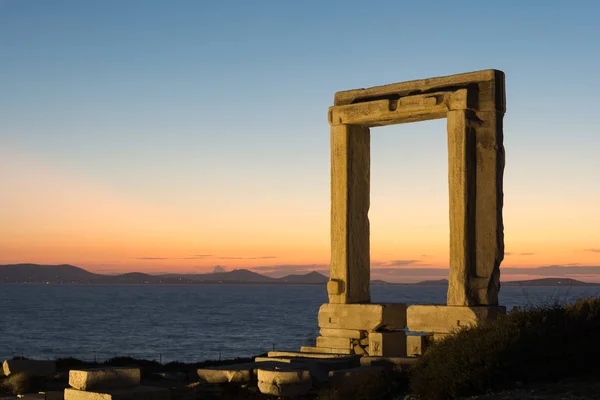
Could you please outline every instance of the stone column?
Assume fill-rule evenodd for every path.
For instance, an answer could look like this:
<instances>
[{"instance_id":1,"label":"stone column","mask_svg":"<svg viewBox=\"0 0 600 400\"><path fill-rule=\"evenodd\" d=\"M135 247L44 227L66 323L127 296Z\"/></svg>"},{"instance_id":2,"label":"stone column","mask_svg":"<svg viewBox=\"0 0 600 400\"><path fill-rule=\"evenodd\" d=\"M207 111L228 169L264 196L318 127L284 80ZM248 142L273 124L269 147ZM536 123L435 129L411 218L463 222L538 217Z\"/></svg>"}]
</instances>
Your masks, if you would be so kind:
<instances>
[{"instance_id":1,"label":"stone column","mask_svg":"<svg viewBox=\"0 0 600 400\"><path fill-rule=\"evenodd\" d=\"M450 270L447 302L448 306L493 306L498 304L498 294L500 287L500 274L499 267L504 255L502 209L503 199L502 184L504 165L504 154L502 125L503 113L495 111L477 112L465 110L449 111L447 117L449 161L450 215Z\"/></svg>"},{"instance_id":2,"label":"stone column","mask_svg":"<svg viewBox=\"0 0 600 400\"><path fill-rule=\"evenodd\" d=\"M330 280L327 287L330 303L370 303L370 251L368 214L370 203L370 128L356 125L332 125L331 130L331 255Z\"/></svg>"}]
</instances>

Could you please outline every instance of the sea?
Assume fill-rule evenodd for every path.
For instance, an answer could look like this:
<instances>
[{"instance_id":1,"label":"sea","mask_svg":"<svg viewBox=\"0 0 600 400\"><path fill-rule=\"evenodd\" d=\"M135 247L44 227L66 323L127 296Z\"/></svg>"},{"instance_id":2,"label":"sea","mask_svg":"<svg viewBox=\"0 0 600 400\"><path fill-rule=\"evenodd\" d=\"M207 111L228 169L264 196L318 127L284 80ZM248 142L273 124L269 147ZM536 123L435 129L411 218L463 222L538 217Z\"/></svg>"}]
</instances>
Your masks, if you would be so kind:
<instances>
[{"instance_id":1,"label":"sea","mask_svg":"<svg viewBox=\"0 0 600 400\"><path fill-rule=\"evenodd\" d=\"M327 302L325 287L321 285L240 285L227 284L203 285L85 285L1 284L0 289L0 360L21 356L38 359L50 359L73 357L88 361L101 361L118 356L128 356L162 362L178 361L193 362L253 356L273 350L296 350L305 345L313 345L318 334L317 315L320 305ZM516 306L527 307L565 303L581 298L600 296L600 286L547 287L535 286L503 286L500 293L500 303L509 309ZM444 304L447 286L390 285L371 287L372 303Z\"/></svg>"}]
</instances>

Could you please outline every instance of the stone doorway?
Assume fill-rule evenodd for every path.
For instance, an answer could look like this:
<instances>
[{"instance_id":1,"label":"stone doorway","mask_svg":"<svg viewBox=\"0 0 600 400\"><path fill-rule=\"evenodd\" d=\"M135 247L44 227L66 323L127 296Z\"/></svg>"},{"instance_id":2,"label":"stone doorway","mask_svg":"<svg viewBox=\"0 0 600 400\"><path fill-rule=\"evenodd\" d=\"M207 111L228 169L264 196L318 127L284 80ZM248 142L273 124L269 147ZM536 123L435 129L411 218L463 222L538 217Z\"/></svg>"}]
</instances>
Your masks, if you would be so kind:
<instances>
[{"instance_id":1,"label":"stone doorway","mask_svg":"<svg viewBox=\"0 0 600 400\"><path fill-rule=\"evenodd\" d=\"M321 307L318 318L321 335L317 339L316 347L305 347L301 350L308 353L357 354L372 356L402 356L419 354L429 339L443 337L459 327L493 319L506 310L498 305L500 267L504 254L503 223L502 219L504 154L502 121L505 111L505 92L504 73L496 69L339 92L334 95L334 105L329 108L328 119L331 129L331 252L330 279L327 286L329 302ZM446 305L372 304L370 296L370 235L368 214L370 205L370 127L446 118L447 126L450 242L449 249L449 283ZM410 332L422 334L411 338Z\"/></svg>"},{"instance_id":2,"label":"stone doorway","mask_svg":"<svg viewBox=\"0 0 600 400\"><path fill-rule=\"evenodd\" d=\"M328 288L329 302L337 304L370 303L370 260L368 215L370 190L370 127L447 118L450 227L450 264L448 305L474 306L498 304L499 278L499 267L503 258L502 183L504 160L502 121L505 110L504 75L501 71L487 70L477 72L340 92L335 95L334 106L330 107L328 117L331 128L331 264Z\"/></svg>"}]
</instances>

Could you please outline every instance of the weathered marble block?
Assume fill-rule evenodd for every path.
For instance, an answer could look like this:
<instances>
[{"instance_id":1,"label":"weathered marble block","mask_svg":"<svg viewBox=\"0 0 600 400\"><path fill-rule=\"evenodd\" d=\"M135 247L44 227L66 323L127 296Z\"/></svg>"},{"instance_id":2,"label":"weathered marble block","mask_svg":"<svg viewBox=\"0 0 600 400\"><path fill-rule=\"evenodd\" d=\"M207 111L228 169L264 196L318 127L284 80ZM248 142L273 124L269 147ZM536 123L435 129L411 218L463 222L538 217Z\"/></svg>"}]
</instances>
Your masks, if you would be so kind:
<instances>
[{"instance_id":1,"label":"weathered marble block","mask_svg":"<svg viewBox=\"0 0 600 400\"><path fill-rule=\"evenodd\" d=\"M243 363L238 364L201 368L196 371L200 379L209 383L239 383L252 382L255 378L255 370L257 367L257 363Z\"/></svg>"},{"instance_id":2,"label":"weathered marble block","mask_svg":"<svg viewBox=\"0 0 600 400\"><path fill-rule=\"evenodd\" d=\"M118 388L130 387L139 385L141 380L140 368L93 368L95 369L77 370L69 370L69 385L73 388L81 390L88 390Z\"/></svg>"},{"instance_id":3,"label":"weathered marble block","mask_svg":"<svg viewBox=\"0 0 600 400\"><path fill-rule=\"evenodd\" d=\"M369 346L368 350L369 356L406 356L406 331L394 331L392 332L373 332L369 333Z\"/></svg>"},{"instance_id":4,"label":"weathered marble block","mask_svg":"<svg viewBox=\"0 0 600 400\"><path fill-rule=\"evenodd\" d=\"M300 350L301 353L315 353L332 354L349 355L354 354L352 349L333 348L329 347L304 346L302 346Z\"/></svg>"},{"instance_id":5,"label":"weathered marble block","mask_svg":"<svg viewBox=\"0 0 600 400\"><path fill-rule=\"evenodd\" d=\"M432 334L427 334L425 335L407 335L406 339L407 355L408 356L422 355L426 350L429 345L434 342L434 338Z\"/></svg>"},{"instance_id":6,"label":"weathered marble block","mask_svg":"<svg viewBox=\"0 0 600 400\"><path fill-rule=\"evenodd\" d=\"M318 318L318 324L321 329L326 328L372 331L382 328L390 330L395 329L403 329L406 325L406 304L397 303L399 304L325 304L320 307Z\"/></svg>"},{"instance_id":7,"label":"weathered marble block","mask_svg":"<svg viewBox=\"0 0 600 400\"><path fill-rule=\"evenodd\" d=\"M348 338L330 337L319 336L316 340L316 346L320 348L321 347L330 348L351 349L353 348L352 339Z\"/></svg>"},{"instance_id":8,"label":"weathered marble block","mask_svg":"<svg viewBox=\"0 0 600 400\"><path fill-rule=\"evenodd\" d=\"M502 306L479 306L475 307L455 306L433 305L414 305L407 308L407 323L409 330L415 332L438 333L450 333L460 328L474 325L482 322L491 321L506 313L506 309Z\"/></svg>"},{"instance_id":9,"label":"weathered marble block","mask_svg":"<svg viewBox=\"0 0 600 400\"><path fill-rule=\"evenodd\" d=\"M258 371L258 387L261 393L277 396L301 396L306 394L312 390L312 376L310 370L289 367L287 368L260 368Z\"/></svg>"},{"instance_id":10,"label":"weathered marble block","mask_svg":"<svg viewBox=\"0 0 600 400\"><path fill-rule=\"evenodd\" d=\"M363 330L340 329L330 328L321 328L320 331L321 336L328 337L350 338L351 339L361 339L366 337L367 332Z\"/></svg>"}]
</instances>

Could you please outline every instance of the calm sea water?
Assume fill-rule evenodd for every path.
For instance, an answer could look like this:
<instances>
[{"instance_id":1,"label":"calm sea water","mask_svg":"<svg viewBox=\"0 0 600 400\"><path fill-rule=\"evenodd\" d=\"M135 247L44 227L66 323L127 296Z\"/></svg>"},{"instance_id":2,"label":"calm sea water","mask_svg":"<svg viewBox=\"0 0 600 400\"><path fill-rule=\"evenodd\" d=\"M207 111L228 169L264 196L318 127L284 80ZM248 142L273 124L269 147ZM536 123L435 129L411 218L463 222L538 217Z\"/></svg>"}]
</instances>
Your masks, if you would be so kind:
<instances>
[{"instance_id":1,"label":"calm sea water","mask_svg":"<svg viewBox=\"0 0 600 400\"><path fill-rule=\"evenodd\" d=\"M272 350L298 350L301 345L313 345L318 332L317 315L319 306L328 300L323 286L301 285L272 286L268 285L225 285L0 285L0 360L19 355L32 358L51 359L70 356L87 360L101 360L119 355L166 361L180 360L188 362L222 358L245 357ZM591 287L502 287L500 303L508 307L547 304L555 301L564 302L584 297L600 296L600 286ZM436 286L373 286L372 291L372 302L400 302L409 304L445 303L446 287Z\"/></svg>"}]
</instances>

